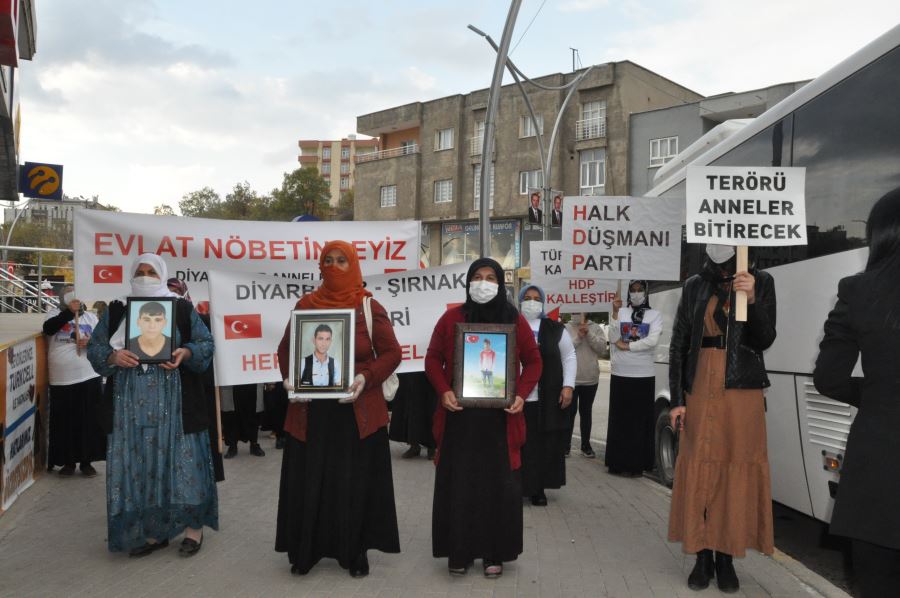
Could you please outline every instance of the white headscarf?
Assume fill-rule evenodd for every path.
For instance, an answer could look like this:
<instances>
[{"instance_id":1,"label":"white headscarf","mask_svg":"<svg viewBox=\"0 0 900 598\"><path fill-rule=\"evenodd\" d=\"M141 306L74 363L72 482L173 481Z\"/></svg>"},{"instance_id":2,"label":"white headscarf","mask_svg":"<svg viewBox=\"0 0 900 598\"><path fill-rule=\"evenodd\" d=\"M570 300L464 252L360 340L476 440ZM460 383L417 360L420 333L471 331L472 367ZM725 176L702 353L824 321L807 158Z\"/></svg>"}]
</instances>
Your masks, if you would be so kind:
<instances>
[{"instance_id":1,"label":"white headscarf","mask_svg":"<svg viewBox=\"0 0 900 598\"><path fill-rule=\"evenodd\" d=\"M129 274L131 280L132 292L127 296L166 297L180 297L168 289L167 282L169 277L166 263L159 255L151 253L145 253L136 257L132 264ZM146 264L151 265L159 276L158 283L153 285L142 285L136 284L133 280L136 271L140 264Z\"/></svg>"},{"instance_id":2,"label":"white headscarf","mask_svg":"<svg viewBox=\"0 0 900 598\"><path fill-rule=\"evenodd\" d=\"M175 293L169 290L167 285L168 275L166 263L159 255L151 253L145 253L136 257L132 263L129 275L132 289L131 293L119 299L125 303L129 297L180 297ZM133 280L136 271L140 264L146 264L151 265L159 276L158 284L150 285L136 284ZM125 344L125 319L124 317L110 338L110 346L114 349L123 349Z\"/></svg>"}]
</instances>

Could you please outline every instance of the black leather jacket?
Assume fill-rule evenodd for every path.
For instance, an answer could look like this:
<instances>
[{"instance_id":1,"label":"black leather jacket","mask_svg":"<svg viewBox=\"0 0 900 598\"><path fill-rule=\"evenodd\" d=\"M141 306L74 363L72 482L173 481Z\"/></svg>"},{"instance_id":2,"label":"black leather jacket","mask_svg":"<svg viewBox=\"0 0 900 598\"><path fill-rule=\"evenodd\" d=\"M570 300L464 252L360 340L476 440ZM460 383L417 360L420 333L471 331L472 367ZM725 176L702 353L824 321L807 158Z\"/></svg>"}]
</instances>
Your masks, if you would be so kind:
<instances>
[{"instance_id":1,"label":"black leather jacket","mask_svg":"<svg viewBox=\"0 0 900 598\"><path fill-rule=\"evenodd\" d=\"M726 336L726 360L725 387L735 389L765 388L770 386L765 367L762 352L772 345L776 337L776 299L773 277L764 271L750 270L755 278L755 302L748 305L748 322L735 322L733 309L729 312ZM709 299L714 294L714 284L696 274L685 282L673 328L669 358L669 378L672 407L685 405L685 394L691 391L703 335L704 315Z\"/></svg>"}]
</instances>

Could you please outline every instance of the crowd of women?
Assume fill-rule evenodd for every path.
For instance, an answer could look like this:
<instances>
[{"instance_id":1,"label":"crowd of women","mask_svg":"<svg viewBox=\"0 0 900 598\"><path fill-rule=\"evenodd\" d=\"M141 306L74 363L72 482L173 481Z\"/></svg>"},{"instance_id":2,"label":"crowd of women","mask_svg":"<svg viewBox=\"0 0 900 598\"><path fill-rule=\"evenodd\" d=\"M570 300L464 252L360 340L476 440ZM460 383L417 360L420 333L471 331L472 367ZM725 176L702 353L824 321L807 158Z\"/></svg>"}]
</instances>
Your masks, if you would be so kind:
<instances>
[{"instance_id":1,"label":"crowd of women","mask_svg":"<svg viewBox=\"0 0 900 598\"><path fill-rule=\"evenodd\" d=\"M417 456L424 444L435 464L432 527L433 557L446 559L450 575L464 575L478 558L487 577L498 577L523 551L523 497L537 507L548 504L546 490L564 487L576 413L580 413L581 455L593 457L590 414L600 375L598 357L611 356L609 417L605 461L609 473L635 477L653 468L654 353L664 326L671 326L669 361L672 426L681 433L669 523L669 539L697 558L687 584L699 591L715 580L721 592L736 592L740 584L732 561L750 548L771 555L774 547L763 390L769 385L762 354L776 338L775 284L769 273L752 268L737 272L733 247L709 246L702 272L686 281L674 322L650 307L650 283L631 280L626 296L613 302L608 334L580 314L564 325L546 317L544 290L532 284L521 289L516 307L506 289L501 265L489 257L476 260L468 270L465 302L446 311L436 324L425 358L425 374L407 378L400 387L406 400L393 437L411 443L405 457ZM175 297L174 349L169 361L148 364L126 348L125 296L111 302L99 320L85 311L69 289L44 327L51 340L51 465L61 465L61 475L71 475L79 462L84 475L96 475L91 461L106 458L108 548L138 557L155 552L183 533L179 554L190 557L201 549L204 528L219 529L216 479L222 477L206 394L214 341L183 289L167 287L167 267L161 257L144 253L131 266L131 297ZM389 412L381 386L400 363L401 351L385 309L364 288L357 252L350 244L332 240L320 254L321 287L299 299L296 309L354 309L355 349L349 399L292 401L283 414L283 453L274 549L287 554L293 574L304 575L322 558L334 559L355 578L369 574L367 550L400 553L389 444ZM866 227L870 250L866 271L841 282L836 306L828 318L815 371L815 385L824 394L856 406L859 411L850 433L831 531L852 538L854 560L863 596L890 595L900 580L900 466L893 457L900 441L893 431L900 423L897 317L900 294L900 192L892 192L876 203ZM462 324L506 325L514 341L512 397L503 409L465 406L454 390L456 326ZM289 327L277 351L288 391ZM747 321L737 321L733 307L737 292L747 296ZM77 398L99 389L104 377L103 398L97 406ZM232 438L251 441L251 453L261 452L255 438L235 433ZM851 377L860 354L865 378ZM85 350L91 368L71 360ZM100 422L106 434L94 433L94 422Z\"/></svg>"}]
</instances>

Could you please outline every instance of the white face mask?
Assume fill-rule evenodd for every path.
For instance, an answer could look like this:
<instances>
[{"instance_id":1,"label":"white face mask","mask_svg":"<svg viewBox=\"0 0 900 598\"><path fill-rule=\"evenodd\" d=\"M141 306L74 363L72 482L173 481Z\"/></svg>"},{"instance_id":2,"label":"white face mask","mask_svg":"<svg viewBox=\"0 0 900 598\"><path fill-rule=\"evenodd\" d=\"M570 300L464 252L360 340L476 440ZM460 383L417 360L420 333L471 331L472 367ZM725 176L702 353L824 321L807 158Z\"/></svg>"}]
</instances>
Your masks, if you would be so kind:
<instances>
[{"instance_id":1,"label":"white face mask","mask_svg":"<svg viewBox=\"0 0 900 598\"><path fill-rule=\"evenodd\" d=\"M65 293L62 298L63 305L64 305L68 306L75 298L75 293L72 291Z\"/></svg>"},{"instance_id":2,"label":"white face mask","mask_svg":"<svg viewBox=\"0 0 900 598\"><path fill-rule=\"evenodd\" d=\"M717 264L721 264L727 261L735 255L735 246L724 245L706 244L706 253L713 262Z\"/></svg>"},{"instance_id":3,"label":"white face mask","mask_svg":"<svg viewBox=\"0 0 900 598\"><path fill-rule=\"evenodd\" d=\"M138 296L145 295L151 295L158 289L161 284L161 279L149 276L137 276L132 279L131 284L133 293Z\"/></svg>"},{"instance_id":4,"label":"white face mask","mask_svg":"<svg viewBox=\"0 0 900 598\"><path fill-rule=\"evenodd\" d=\"M632 292L628 294L632 307L639 307L644 303L646 296L645 292Z\"/></svg>"},{"instance_id":5,"label":"white face mask","mask_svg":"<svg viewBox=\"0 0 900 598\"><path fill-rule=\"evenodd\" d=\"M540 317L540 316L543 311L543 303L536 300L523 300L520 305L520 312L526 320L534 320Z\"/></svg>"},{"instance_id":6,"label":"white face mask","mask_svg":"<svg viewBox=\"0 0 900 598\"><path fill-rule=\"evenodd\" d=\"M497 296L499 287L497 283L482 280L480 281L474 281L469 283L469 294L473 301L479 304L485 304L489 302Z\"/></svg>"}]
</instances>

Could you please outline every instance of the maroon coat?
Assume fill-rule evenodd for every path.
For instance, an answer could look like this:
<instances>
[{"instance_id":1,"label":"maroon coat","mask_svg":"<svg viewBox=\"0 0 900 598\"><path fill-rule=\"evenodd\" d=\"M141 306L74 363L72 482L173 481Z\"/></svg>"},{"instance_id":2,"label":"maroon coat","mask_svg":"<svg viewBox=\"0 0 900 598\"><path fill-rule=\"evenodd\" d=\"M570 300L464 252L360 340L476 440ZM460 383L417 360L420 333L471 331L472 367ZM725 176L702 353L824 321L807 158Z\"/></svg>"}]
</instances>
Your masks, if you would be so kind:
<instances>
[{"instance_id":1,"label":"maroon coat","mask_svg":"<svg viewBox=\"0 0 900 598\"><path fill-rule=\"evenodd\" d=\"M465 322L465 317L461 306L447 310L436 324L425 358L425 371L439 398L452 388L452 379L454 367L455 341L455 324ZM535 341L533 332L525 319L520 315L517 320L516 349L517 378L515 388L515 395L526 399L540 379L542 368L542 363L539 349ZM514 471L521 466L520 448L525 443L525 422L523 412L507 416L507 438L510 466ZM433 432L437 447L435 463L439 462L441 445L448 411L439 402L433 420Z\"/></svg>"},{"instance_id":2,"label":"maroon coat","mask_svg":"<svg viewBox=\"0 0 900 598\"><path fill-rule=\"evenodd\" d=\"M401 349L386 311L378 302L372 299L373 338L377 358L373 352L362 306L356 307L354 372L365 376L366 382L364 390L353 404L355 416L361 439L365 438L388 424L388 412L381 385L399 366L401 359ZM284 430L300 441L306 442L308 403L292 402L288 408L284 426ZM284 379L289 378L290 322L278 347L278 356L281 373ZM301 309L298 302L294 309Z\"/></svg>"}]
</instances>

